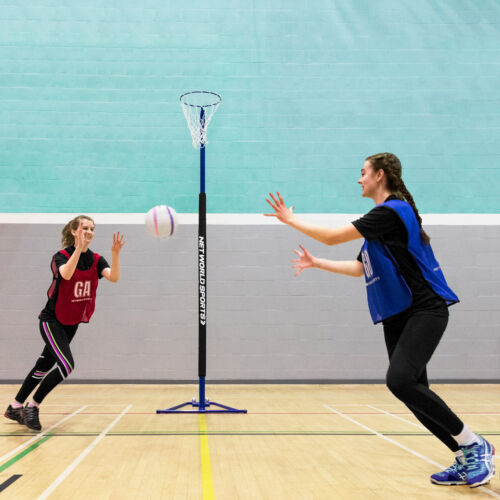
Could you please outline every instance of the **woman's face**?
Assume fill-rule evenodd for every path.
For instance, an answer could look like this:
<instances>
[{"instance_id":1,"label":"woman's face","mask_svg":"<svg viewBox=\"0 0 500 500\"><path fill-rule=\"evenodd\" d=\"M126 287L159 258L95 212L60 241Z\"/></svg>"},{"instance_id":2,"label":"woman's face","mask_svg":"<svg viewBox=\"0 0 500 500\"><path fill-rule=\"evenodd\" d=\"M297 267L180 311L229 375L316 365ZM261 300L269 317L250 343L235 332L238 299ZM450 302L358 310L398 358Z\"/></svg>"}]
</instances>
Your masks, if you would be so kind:
<instances>
[{"instance_id":1,"label":"woman's face","mask_svg":"<svg viewBox=\"0 0 500 500\"><path fill-rule=\"evenodd\" d=\"M361 176L358 181L362 188L362 197L373 197L379 185L384 173L383 170L376 171L372 168L371 163L367 160L364 164L361 170Z\"/></svg>"},{"instance_id":2,"label":"woman's face","mask_svg":"<svg viewBox=\"0 0 500 500\"><path fill-rule=\"evenodd\" d=\"M87 219L83 218L79 220L80 224L78 228L82 230L82 234L84 235L85 241L86 243L90 243L94 236L94 231L95 227L93 222ZM73 237L76 233L76 230L72 230L71 233L72 231Z\"/></svg>"}]
</instances>

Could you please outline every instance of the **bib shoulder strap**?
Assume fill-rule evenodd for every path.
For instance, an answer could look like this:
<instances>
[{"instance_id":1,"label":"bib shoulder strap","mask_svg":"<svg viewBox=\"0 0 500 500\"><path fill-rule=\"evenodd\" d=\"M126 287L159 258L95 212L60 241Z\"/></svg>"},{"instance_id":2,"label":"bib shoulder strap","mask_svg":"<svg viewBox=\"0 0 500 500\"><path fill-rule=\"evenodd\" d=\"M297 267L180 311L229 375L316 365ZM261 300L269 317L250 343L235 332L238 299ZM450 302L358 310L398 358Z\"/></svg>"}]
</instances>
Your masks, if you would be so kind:
<instances>
[{"instance_id":1,"label":"bib shoulder strap","mask_svg":"<svg viewBox=\"0 0 500 500\"><path fill-rule=\"evenodd\" d=\"M60 253L69 259L71 257L69 253L64 249L60 250L59 253Z\"/></svg>"},{"instance_id":2,"label":"bib shoulder strap","mask_svg":"<svg viewBox=\"0 0 500 500\"><path fill-rule=\"evenodd\" d=\"M101 256L98 254L94 252L93 259L92 268L96 270L97 272L98 263Z\"/></svg>"}]
</instances>

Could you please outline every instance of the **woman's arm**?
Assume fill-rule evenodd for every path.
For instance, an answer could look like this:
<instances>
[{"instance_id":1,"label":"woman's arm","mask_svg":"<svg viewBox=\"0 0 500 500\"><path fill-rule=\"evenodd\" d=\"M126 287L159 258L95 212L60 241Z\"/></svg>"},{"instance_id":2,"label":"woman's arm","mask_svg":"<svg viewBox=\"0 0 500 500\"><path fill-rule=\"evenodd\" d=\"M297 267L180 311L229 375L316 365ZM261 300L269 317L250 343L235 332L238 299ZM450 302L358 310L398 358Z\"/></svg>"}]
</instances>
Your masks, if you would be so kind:
<instances>
[{"instance_id":1,"label":"woman's arm","mask_svg":"<svg viewBox=\"0 0 500 500\"><path fill-rule=\"evenodd\" d=\"M304 269L311 268L316 268L335 273L342 274L354 277L358 277L363 276L364 272L362 263L357 260L349 261L334 261L326 259L320 259L312 256L303 246L299 245L303 253L298 250L293 251L300 257L292 262L296 264L291 267L297 270L294 276L298 276Z\"/></svg>"},{"instance_id":2,"label":"woman's arm","mask_svg":"<svg viewBox=\"0 0 500 500\"><path fill-rule=\"evenodd\" d=\"M107 267L108 268L103 269L101 273L103 277L112 282L118 282L120 275L120 266L119 255L122 248L125 243L123 240L124 236L123 233L120 238L120 233L113 233L113 244L111 249L112 253L112 261L111 268Z\"/></svg>"},{"instance_id":3,"label":"woman's arm","mask_svg":"<svg viewBox=\"0 0 500 500\"><path fill-rule=\"evenodd\" d=\"M282 222L289 225L308 236L327 245L335 245L358 239L363 237L355 227L350 223L339 228L332 228L308 223L297 218L293 214L293 207L287 208L279 192L277 192L277 199L270 193L273 203L268 198L266 200L276 212L272 214L263 214L266 216L275 217Z\"/></svg>"},{"instance_id":4,"label":"woman's arm","mask_svg":"<svg viewBox=\"0 0 500 500\"><path fill-rule=\"evenodd\" d=\"M74 237L74 242L75 250L71 256L66 263L60 266L58 270L60 275L66 280L70 280L74 273L78 263L80 256L85 244L85 238L82 231L81 227L78 228Z\"/></svg>"},{"instance_id":5,"label":"woman's arm","mask_svg":"<svg viewBox=\"0 0 500 500\"><path fill-rule=\"evenodd\" d=\"M364 272L362 263L356 260L348 261L335 261L324 259L316 259L313 267L335 273L342 274L354 277L360 277L364 275Z\"/></svg>"}]
</instances>

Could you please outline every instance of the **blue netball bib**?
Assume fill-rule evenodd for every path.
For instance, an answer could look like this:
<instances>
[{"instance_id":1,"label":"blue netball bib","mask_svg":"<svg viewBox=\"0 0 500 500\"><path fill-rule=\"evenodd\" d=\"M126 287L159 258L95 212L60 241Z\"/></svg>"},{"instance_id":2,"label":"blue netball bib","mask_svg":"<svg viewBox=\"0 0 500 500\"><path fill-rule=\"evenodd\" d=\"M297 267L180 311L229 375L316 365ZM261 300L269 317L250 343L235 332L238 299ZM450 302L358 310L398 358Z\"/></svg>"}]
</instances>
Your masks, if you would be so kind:
<instances>
[{"instance_id":1,"label":"blue netball bib","mask_svg":"<svg viewBox=\"0 0 500 500\"><path fill-rule=\"evenodd\" d=\"M373 322L378 323L389 317L399 313L410 307L413 299L412 294L406 282L400 272L397 263L387 247L378 241L369 241L365 240L361 252L364 269L369 309ZM387 206L395 211L403 222L408 232L408 250L412 254L424 277L436 294L444 299L448 305L452 305L460 300L448 286L430 245L426 245L421 241L419 225L412 208L408 203L400 200L391 200L377 206Z\"/></svg>"}]
</instances>

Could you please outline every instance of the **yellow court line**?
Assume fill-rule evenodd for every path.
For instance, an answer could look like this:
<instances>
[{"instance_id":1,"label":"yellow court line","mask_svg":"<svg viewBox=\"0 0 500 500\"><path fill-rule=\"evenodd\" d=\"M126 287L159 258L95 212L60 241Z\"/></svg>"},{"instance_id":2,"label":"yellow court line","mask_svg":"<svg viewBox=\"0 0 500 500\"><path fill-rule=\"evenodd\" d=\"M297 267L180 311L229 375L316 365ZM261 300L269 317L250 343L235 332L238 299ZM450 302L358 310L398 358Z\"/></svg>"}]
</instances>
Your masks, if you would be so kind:
<instances>
[{"instance_id":1,"label":"yellow court line","mask_svg":"<svg viewBox=\"0 0 500 500\"><path fill-rule=\"evenodd\" d=\"M214 500L214 492L212 475L210 458L207 431L206 419L204 414L200 414L199 417L200 443L201 456L202 478L202 482L203 500Z\"/></svg>"}]
</instances>

